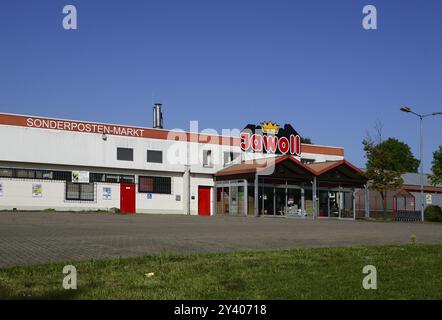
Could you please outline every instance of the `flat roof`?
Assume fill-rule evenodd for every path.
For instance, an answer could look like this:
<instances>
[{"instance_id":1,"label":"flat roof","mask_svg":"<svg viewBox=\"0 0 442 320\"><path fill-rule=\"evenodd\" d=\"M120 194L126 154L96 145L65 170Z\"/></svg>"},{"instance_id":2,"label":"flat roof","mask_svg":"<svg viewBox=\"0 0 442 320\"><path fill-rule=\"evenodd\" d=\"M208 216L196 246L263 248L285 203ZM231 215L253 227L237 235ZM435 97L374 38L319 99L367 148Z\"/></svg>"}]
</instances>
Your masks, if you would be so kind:
<instances>
[{"instance_id":1,"label":"flat roof","mask_svg":"<svg viewBox=\"0 0 442 320\"><path fill-rule=\"evenodd\" d=\"M235 146L239 148L240 142L239 137L193 132L175 129L173 130L121 125L106 123L83 121L35 116L5 113L0 113L0 125L4 125L52 130L99 134L117 135L120 136L144 138L181 141ZM344 148L340 147L328 146L309 144L302 144L301 153L322 154L327 155L344 156Z\"/></svg>"}]
</instances>

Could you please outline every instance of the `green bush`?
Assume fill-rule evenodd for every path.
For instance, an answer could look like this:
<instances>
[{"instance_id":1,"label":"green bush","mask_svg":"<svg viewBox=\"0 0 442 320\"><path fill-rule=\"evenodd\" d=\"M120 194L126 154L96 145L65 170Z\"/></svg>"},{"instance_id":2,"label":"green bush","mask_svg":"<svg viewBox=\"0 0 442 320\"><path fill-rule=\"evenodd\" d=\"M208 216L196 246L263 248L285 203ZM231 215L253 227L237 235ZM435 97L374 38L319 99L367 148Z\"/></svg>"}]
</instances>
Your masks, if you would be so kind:
<instances>
[{"instance_id":1,"label":"green bush","mask_svg":"<svg viewBox=\"0 0 442 320\"><path fill-rule=\"evenodd\" d=\"M435 222L442 222L442 208L436 205L430 205L426 207L425 212L425 219L426 221Z\"/></svg>"}]
</instances>

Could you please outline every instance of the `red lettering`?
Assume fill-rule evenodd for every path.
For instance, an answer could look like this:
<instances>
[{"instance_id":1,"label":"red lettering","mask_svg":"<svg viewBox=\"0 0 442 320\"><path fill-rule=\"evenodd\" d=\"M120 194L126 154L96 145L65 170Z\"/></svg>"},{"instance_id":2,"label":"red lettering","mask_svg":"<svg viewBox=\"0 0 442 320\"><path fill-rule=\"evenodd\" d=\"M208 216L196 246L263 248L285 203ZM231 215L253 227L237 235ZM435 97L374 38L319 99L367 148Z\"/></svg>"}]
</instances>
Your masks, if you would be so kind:
<instances>
[{"instance_id":1,"label":"red lettering","mask_svg":"<svg viewBox=\"0 0 442 320\"><path fill-rule=\"evenodd\" d=\"M263 145L262 142L262 136L257 134L253 134L251 138L251 146L253 151L256 151L261 152L262 150Z\"/></svg>"},{"instance_id":2,"label":"red lettering","mask_svg":"<svg viewBox=\"0 0 442 320\"><path fill-rule=\"evenodd\" d=\"M296 153L297 155L301 155L301 139L299 135L297 135L296 138Z\"/></svg>"},{"instance_id":3,"label":"red lettering","mask_svg":"<svg viewBox=\"0 0 442 320\"><path fill-rule=\"evenodd\" d=\"M296 153L296 150L295 139L294 135L290 135L290 154L292 154L292 155Z\"/></svg>"},{"instance_id":4,"label":"red lettering","mask_svg":"<svg viewBox=\"0 0 442 320\"><path fill-rule=\"evenodd\" d=\"M268 153L276 153L278 142L278 137L269 135L265 135L264 137L263 135L263 140L265 151Z\"/></svg>"},{"instance_id":5,"label":"red lettering","mask_svg":"<svg viewBox=\"0 0 442 320\"><path fill-rule=\"evenodd\" d=\"M240 146L242 150L247 151L250 147L250 134L245 132L243 132L240 134L241 142Z\"/></svg>"},{"instance_id":6,"label":"red lettering","mask_svg":"<svg viewBox=\"0 0 442 320\"><path fill-rule=\"evenodd\" d=\"M287 138L285 137L281 137L278 142L279 150L280 150L282 154L286 154L289 150L289 142Z\"/></svg>"}]
</instances>

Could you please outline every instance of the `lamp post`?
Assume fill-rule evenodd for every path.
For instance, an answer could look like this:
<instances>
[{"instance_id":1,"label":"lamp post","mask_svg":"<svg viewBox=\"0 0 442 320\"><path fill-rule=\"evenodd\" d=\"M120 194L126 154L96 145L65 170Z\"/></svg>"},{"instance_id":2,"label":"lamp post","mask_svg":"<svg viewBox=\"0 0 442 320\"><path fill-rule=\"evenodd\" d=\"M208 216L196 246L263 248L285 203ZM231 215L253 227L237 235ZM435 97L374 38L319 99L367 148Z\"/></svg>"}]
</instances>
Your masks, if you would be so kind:
<instances>
[{"instance_id":1,"label":"lamp post","mask_svg":"<svg viewBox=\"0 0 442 320\"><path fill-rule=\"evenodd\" d=\"M424 222L424 182L423 161L423 119L427 117L439 115L442 115L442 112L435 112L428 114L419 114L415 112L409 107L404 106L399 109L403 112L410 113L416 115L420 120L419 124L420 138L420 179L421 201L421 221Z\"/></svg>"}]
</instances>

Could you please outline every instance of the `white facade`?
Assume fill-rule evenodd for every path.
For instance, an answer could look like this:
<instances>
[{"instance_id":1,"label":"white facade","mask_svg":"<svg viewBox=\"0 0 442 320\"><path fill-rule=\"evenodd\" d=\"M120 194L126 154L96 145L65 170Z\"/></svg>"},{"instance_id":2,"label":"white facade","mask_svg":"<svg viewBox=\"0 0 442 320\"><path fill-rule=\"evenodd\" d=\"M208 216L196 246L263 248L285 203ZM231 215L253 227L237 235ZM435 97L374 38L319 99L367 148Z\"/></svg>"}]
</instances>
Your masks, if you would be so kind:
<instances>
[{"instance_id":1,"label":"white facade","mask_svg":"<svg viewBox=\"0 0 442 320\"><path fill-rule=\"evenodd\" d=\"M233 153L235 163L241 161L241 151L239 145L235 144L217 142L222 137L212 136L212 143L197 141L191 142L187 140L175 141L174 136L182 136L186 133L176 134L172 131L144 128L150 132L143 137L66 130L62 128L39 128L27 126L34 117L0 114L0 168L5 169L0 175L0 210L43 210L47 209L64 210L108 210L112 208L120 208L120 182L93 181L94 195L89 201L67 199L67 183L73 182L48 179L10 176L8 169L23 169L71 171L83 171L99 174L113 174L133 176L136 187L135 203L137 213L199 214L199 186L213 187L215 173L231 163L225 163L225 153ZM139 176L158 177L166 177L170 183L170 193L139 192ZM326 153L304 152L301 157L318 162L338 160L343 159L343 154L336 153L340 148L328 147L334 152ZM117 159L117 148L133 149L133 161ZM162 163L147 162L147 150L162 152ZM210 212L213 212L213 199L211 199ZM110 195L105 196L103 192L104 187ZM314 145L309 147L314 151Z\"/></svg>"}]
</instances>

